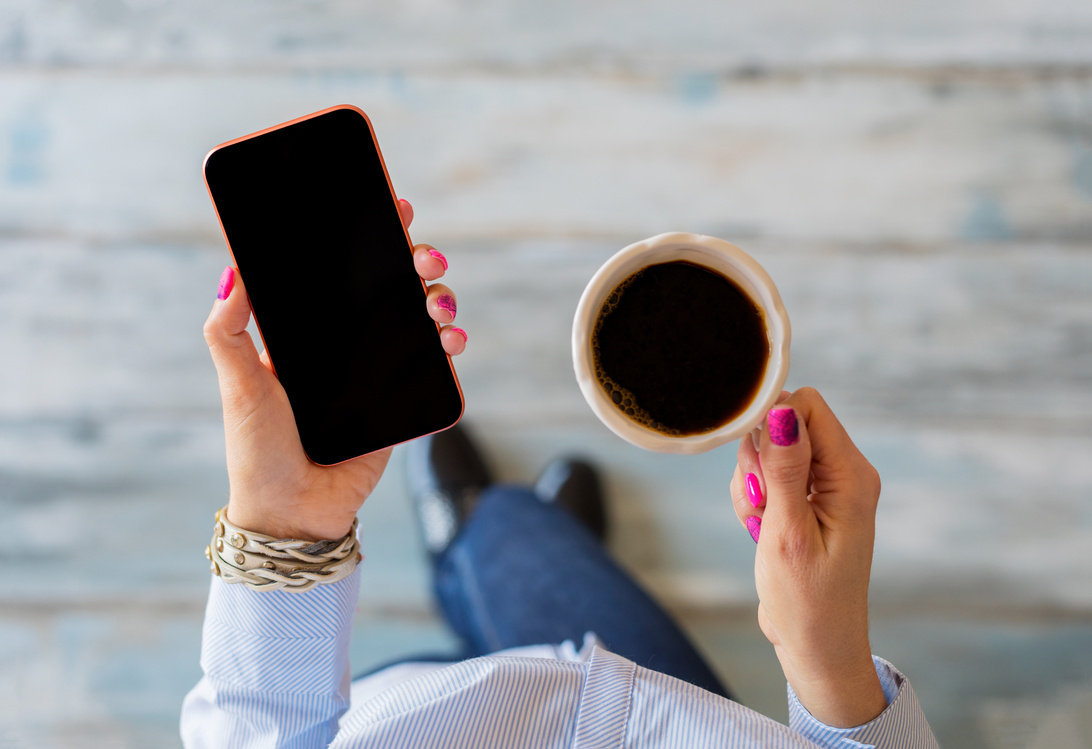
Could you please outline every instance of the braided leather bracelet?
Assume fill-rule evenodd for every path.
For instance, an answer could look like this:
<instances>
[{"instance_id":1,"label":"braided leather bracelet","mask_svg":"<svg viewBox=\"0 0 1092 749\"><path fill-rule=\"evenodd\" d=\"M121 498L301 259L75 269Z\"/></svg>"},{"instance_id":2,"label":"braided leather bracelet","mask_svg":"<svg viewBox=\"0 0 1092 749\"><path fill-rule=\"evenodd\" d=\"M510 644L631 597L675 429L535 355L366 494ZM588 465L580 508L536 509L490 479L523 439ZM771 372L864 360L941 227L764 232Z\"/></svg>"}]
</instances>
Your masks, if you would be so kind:
<instances>
[{"instance_id":1,"label":"braided leather bracelet","mask_svg":"<svg viewBox=\"0 0 1092 749\"><path fill-rule=\"evenodd\" d=\"M228 583L242 583L257 591L282 590L302 593L317 584L335 582L350 575L361 559L356 532L358 523L355 518L347 535L337 540L309 541L293 539L279 539L239 528L228 521L226 506L216 512L213 540L204 552L211 563L211 571Z\"/></svg>"}]
</instances>

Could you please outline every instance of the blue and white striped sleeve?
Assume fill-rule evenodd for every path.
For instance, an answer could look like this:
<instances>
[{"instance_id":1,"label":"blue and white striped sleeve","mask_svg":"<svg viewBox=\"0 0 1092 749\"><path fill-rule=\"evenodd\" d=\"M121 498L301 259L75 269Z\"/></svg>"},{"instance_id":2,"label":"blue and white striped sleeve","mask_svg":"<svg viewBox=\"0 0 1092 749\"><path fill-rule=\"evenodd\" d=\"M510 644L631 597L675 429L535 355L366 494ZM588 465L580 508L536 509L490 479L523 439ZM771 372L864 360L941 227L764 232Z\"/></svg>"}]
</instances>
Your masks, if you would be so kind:
<instances>
[{"instance_id":1,"label":"blue and white striped sleeve","mask_svg":"<svg viewBox=\"0 0 1092 749\"><path fill-rule=\"evenodd\" d=\"M337 733L340 718L349 706L349 638L359 590L359 570L337 583L319 585L304 593L257 592L213 578L203 632L201 663L205 675L184 701L181 718L182 741L187 749L270 747L298 749L329 745Z\"/></svg>"},{"instance_id":2,"label":"blue and white striped sleeve","mask_svg":"<svg viewBox=\"0 0 1092 749\"><path fill-rule=\"evenodd\" d=\"M814 718L800 702L790 686L788 690L789 696L790 727L824 749L940 749L914 692L906 677L885 660L872 656L888 705L887 709L869 723L857 727L841 729L828 726Z\"/></svg>"}]
</instances>

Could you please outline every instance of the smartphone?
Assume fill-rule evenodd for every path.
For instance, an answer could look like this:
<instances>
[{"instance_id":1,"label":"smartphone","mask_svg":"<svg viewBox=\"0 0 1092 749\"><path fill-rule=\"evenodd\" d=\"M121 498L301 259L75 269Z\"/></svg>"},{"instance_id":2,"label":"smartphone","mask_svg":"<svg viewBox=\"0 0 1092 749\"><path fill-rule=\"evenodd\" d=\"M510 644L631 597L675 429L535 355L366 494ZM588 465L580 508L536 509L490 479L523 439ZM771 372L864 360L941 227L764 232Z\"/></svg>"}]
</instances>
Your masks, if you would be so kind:
<instances>
[{"instance_id":1,"label":"smartphone","mask_svg":"<svg viewBox=\"0 0 1092 749\"><path fill-rule=\"evenodd\" d=\"M438 325L426 312L426 287L413 266L411 243L369 118L357 107L342 105L323 110L216 146L204 159L204 177L237 271L245 284L252 312L273 368L290 401L303 449L314 464L332 465L450 427L461 418L465 402L450 358L442 348Z\"/></svg>"}]
</instances>

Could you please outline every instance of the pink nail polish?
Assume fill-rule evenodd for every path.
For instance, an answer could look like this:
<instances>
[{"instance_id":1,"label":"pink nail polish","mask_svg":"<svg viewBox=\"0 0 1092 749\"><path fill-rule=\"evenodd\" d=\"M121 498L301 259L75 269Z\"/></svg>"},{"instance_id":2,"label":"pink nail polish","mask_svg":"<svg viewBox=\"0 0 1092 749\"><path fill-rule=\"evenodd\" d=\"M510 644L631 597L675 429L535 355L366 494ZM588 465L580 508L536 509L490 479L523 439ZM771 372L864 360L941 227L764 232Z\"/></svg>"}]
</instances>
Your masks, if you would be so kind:
<instances>
[{"instance_id":1,"label":"pink nail polish","mask_svg":"<svg viewBox=\"0 0 1092 749\"><path fill-rule=\"evenodd\" d=\"M235 269L229 265L223 272L220 279L217 299L224 300L229 296L233 288L235 280Z\"/></svg>"},{"instance_id":2,"label":"pink nail polish","mask_svg":"<svg viewBox=\"0 0 1092 749\"><path fill-rule=\"evenodd\" d=\"M793 408L776 408L769 411L768 418L769 435L772 443L779 446L790 446L796 444L799 439L799 430L797 417Z\"/></svg>"},{"instance_id":3,"label":"pink nail polish","mask_svg":"<svg viewBox=\"0 0 1092 749\"><path fill-rule=\"evenodd\" d=\"M761 490L761 486L757 476L753 473L748 473L745 480L747 497L751 504L756 508L760 507L763 502L763 498Z\"/></svg>"},{"instance_id":4,"label":"pink nail polish","mask_svg":"<svg viewBox=\"0 0 1092 749\"><path fill-rule=\"evenodd\" d=\"M466 332L462 329L457 327L453 327L452 330L462 336L465 342L468 340Z\"/></svg>"},{"instance_id":5,"label":"pink nail polish","mask_svg":"<svg viewBox=\"0 0 1092 749\"><path fill-rule=\"evenodd\" d=\"M455 298L450 295L444 294L437 297L437 307L450 313L453 319L455 318L457 309Z\"/></svg>"},{"instance_id":6,"label":"pink nail polish","mask_svg":"<svg viewBox=\"0 0 1092 749\"><path fill-rule=\"evenodd\" d=\"M748 531L755 543L758 543L761 529L761 518L757 516L750 516L745 519L745 524Z\"/></svg>"},{"instance_id":7,"label":"pink nail polish","mask_svg":"<svg viewBox=\"0 0 1092 749\"><path fill-rule=\"evenodd\" d=\"M448 262L443 254L438 251L434 249L429 250L429 254L433 257L437 259L441 262L443 266L445 271L448 269Z\"/></svg>"}]
</instances>

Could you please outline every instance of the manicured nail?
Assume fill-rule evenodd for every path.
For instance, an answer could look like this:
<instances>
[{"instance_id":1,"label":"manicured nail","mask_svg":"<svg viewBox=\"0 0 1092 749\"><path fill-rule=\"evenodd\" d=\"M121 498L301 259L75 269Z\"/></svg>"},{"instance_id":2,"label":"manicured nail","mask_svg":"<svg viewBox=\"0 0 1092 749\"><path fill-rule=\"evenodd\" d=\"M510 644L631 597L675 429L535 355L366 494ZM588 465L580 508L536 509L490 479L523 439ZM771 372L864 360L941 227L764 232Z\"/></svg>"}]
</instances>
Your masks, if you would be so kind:
<instances>
[{"instance_id":1,"label":"manicured nail","mask_svg":"<svg viewBox=\"0 0 1092 749\"><path fill-rule=\"evenodd\" d=\"M781 446L790 446L796 444L799 439L798 419L793 408L776 408L769 411L768 415L769 435L772 443Z\"/></svg>"},{"instance_id":2,"label":"manicured nail","mask_svg":"<svg viewBox=\"0 0 1092 749\"><path fill-rule=\"evenodd\" d=\"M747 497L752 505L756 508L760 507L763 501L760 483L755 473L748 473L745 480Z\"/></svg>"},{"instance_id":3,"label":"manicured nail","mask_svg":"<svg viewBox=\"0 0 1092 749\"><path fill-rule=\"evenodd\" d=\"M453 327L452 330L462 336L465 342L468 340L466 332L462 329L457 327Z\"/></svg>"},{"instance_id":4,"label":"manicured nail","mask_svg":"<svg viewBox=\"0 0 1092 749\"><path fill-rule=\"evenodd\" d=\"M429 254L433 257L439 260L442 264L445 271L448 269L448 262L443 254L438 251L434 249L429 250Z\"/></svg>"},{"instance_id":5,"label":"manicured nail","mask_svg":"<svg viewBox=\"0 0 1092 749\"><path fill-rule=\"evenodd\" d=\"M750 516L745 519L745 524L748 531L755 543L758 543L761 529L761 518L757 516Z\"/></svg>"},{"instance_id":6,"label":"manicured nail","mask_svg":"<svg viewBox=\"0 0 1092 749\"><path fill-rule=\"evenodd\" d=\"M450 313L453 319L455 318L457 309L455 299L450 295L444 294L437 297L437 307Z\"/></svg>"},{"instance_id":7,"label":"manicured nail","mask_svg":"<svg viewBox=\"0 0 1092 749\"><path fill-rule=\"evenodd\" d=\"M229 296L233 288L235 280L235 269L229 265L223 272L220 279L217 299L224 300Z\"/></svg>"}]
</instances>

